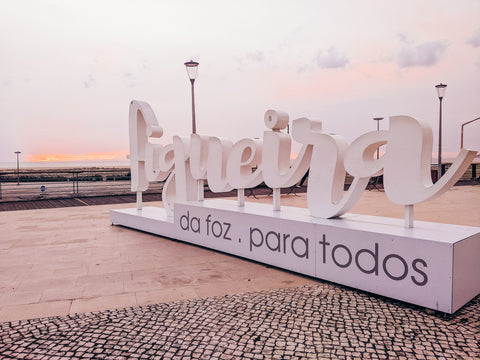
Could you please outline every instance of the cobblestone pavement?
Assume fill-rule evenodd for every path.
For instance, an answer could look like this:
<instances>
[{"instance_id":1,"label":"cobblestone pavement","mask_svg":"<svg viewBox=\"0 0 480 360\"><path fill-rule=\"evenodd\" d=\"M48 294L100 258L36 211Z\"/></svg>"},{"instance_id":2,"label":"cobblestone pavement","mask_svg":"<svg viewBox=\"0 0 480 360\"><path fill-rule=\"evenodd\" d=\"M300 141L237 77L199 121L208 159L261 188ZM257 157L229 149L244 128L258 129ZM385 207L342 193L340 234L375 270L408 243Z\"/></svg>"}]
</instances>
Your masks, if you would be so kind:
<instances>
[{"instance_id":1,"label":"cobblestone pavement","mask_svg":"<svg viewBox=\"0 0 480 360\"><path fill-rule=\"evenodd\" d=\"M75 315L12 322L0 324L0 358L5 359L198 359L426 359L480 359L480 295L453 315L429 314L421 308L328 283L320 282L316 285L207 298Z\"/></svg>"}]
</instances>

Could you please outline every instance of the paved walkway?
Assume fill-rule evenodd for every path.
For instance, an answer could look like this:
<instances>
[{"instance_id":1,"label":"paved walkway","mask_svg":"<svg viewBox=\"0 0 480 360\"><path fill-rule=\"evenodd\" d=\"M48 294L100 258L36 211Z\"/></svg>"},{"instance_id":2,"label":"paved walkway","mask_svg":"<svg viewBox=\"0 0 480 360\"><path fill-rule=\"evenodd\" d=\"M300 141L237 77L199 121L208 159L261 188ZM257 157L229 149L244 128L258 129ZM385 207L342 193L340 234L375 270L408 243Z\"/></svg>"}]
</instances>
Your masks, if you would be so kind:
<instances>
[{"instance_id":1,"label":"paved walkway","mask_svg":"<svg viewBox=\"0 0 480 360\"><path fill-rule=\"evenodd\" d=\"M0 353L2 358L28 359L191 359L433 359L477 359L480 355L480 297L476 298L454 316L429 315L422 309L327 283L320 282L316 285L263 291L219 297L212 297L92 313L0 324Z\"/></svg>"},{"instance_id":2,"label":"paved walkway","mask_svg":"<svg viewBox=\"0 0 480 360\"><path fill-rule=\"evenodd\" d=\"M196 358L208 359L253 358L261 359L278 358L480 358L480 296L453 315L433 314L417 307L283 271L198 247L111 225L108 214L111 208L131 207L131 203L104 206L4 212L0 218L0 323L0 358L34 359L75 358L121 359L126 358ZM480 226L480 188L476 186L454 187L440 198L417 206L415 219L475 226ZM368 191L351 212L402 218L403 208L390 203L383 192ZM305 194L282 196L282 205L306 206ZM271 202L271 197L261 197L254 201Z\"/></svg>"}]
</instances>

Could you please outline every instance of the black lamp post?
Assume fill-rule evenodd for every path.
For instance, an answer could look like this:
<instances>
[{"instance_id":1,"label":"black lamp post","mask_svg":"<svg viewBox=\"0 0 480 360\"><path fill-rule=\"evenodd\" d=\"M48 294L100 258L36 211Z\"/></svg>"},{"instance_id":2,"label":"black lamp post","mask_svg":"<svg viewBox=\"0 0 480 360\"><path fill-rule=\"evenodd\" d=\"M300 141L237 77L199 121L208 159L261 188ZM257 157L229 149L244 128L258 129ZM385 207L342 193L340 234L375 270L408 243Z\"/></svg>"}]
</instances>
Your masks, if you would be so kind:
<instances>
[{"instance_id":1,"label":"black lamp post","mask_svg":"<svg viewBox=\"0 0 480 360\"><path fill-rule=\"evenodd\" d=\"M377 131L379 131L379 123L382 119L383 121L383 117L377 117L372 119L375 121L377 121ZM376 153L376 158L379 159L379 148L377 148Z\"/></svg>"},{"instance_id":2,"label":"black lamp post","mask_svg":"<svg viewBox=\"0 0 480 360\"><path fill-rule=\"evenodd\" d=\"M196 129L195 112L194 91L194 84L196 77L199 63L192 60L190 60L190 61L183 64L186 66L187 73L191 83L192 103L192 133L196 135Z\"/></svg>"},{"instance_id":3,"label":"black lamp post","mask_svg":"<svg viewBox=\"0 0 480 360\"><path fill-rule=\"evenodd\" d=\"M439 131L438 152L438 179L443 175L442 172L442 161L441 157L442 143L442 102L446 89L447 85L445 84L439 83L441 84L436 85L437 92L440 103L439 110Z\"/></svg>"},{"instance_id":4,"label":"black lamp post","mask_svg":"<svg viewBox=\"0 0 480 360\"><path fill-rule=\"evenodd\" d=\"M19 185L19 154L21 154L21 152L19 151L15 151L17 163L17 185Z\"/></svg>"}]
</instances>

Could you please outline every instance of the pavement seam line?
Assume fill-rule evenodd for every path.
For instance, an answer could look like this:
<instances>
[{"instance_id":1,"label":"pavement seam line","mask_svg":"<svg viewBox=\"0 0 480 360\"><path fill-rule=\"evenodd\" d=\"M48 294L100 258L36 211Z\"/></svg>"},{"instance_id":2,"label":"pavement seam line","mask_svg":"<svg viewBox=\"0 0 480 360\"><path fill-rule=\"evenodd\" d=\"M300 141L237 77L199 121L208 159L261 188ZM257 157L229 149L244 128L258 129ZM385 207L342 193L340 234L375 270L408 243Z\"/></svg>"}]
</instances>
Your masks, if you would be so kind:
<instances>
[{"instance_id":1,"label":"pavement seam line","mask_svg":"<svg viewBox=\"0 0 480 360\"><path fill-rule=\"evenodd\" d=\"M75 200L87 206L89 206L89 204L82 200L78 198L75 198Z\"/></svg>"}]
</instances>

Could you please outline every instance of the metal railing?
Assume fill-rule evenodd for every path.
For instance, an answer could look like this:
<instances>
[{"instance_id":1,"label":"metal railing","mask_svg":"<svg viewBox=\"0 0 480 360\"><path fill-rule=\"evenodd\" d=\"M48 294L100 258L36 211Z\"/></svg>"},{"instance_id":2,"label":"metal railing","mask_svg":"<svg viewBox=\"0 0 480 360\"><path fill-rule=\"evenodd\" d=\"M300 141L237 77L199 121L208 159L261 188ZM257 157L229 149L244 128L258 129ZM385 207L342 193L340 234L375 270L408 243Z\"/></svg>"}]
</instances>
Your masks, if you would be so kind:
<instances>
[{"instance_id":1,"label":"metal railing","mask_svg":"<svg viewBox=\"0 0 480 360\"><path fill-rule=\"evenodd\" d=\"M130 183L130 168L103 169L73 169L23 170L18 173L14 171L0 171L0 201L23 201L45 199L53 199L79 197L116 195L131 194ZM460 182L469 182L480 183L480 163L472 163L462 177ZM151 182L146 193L161 193L165 182ZM432 168L432 176L436 182L436 164ZM452 164L442 164L442 172L446 171ZM348 175L346 179L346 186L351 183L352 177Z\"/></svg>"},{"instance_id":2,"label":"metal railing","mask_svg":"<svg viewBox=\"0 0 480 360\"><path fill-rule=\"evenodd\" d=\"M0 201L23 201L44 199L115 195L130 194L130 169L126 168L119 168L117 169L87 169L89 170L65 169L23 170L18 173L15 171L0 171ZM161 192L163 187L163 182L151 183L148 192L157 193Z\"/></svg>"}]
</instances>

